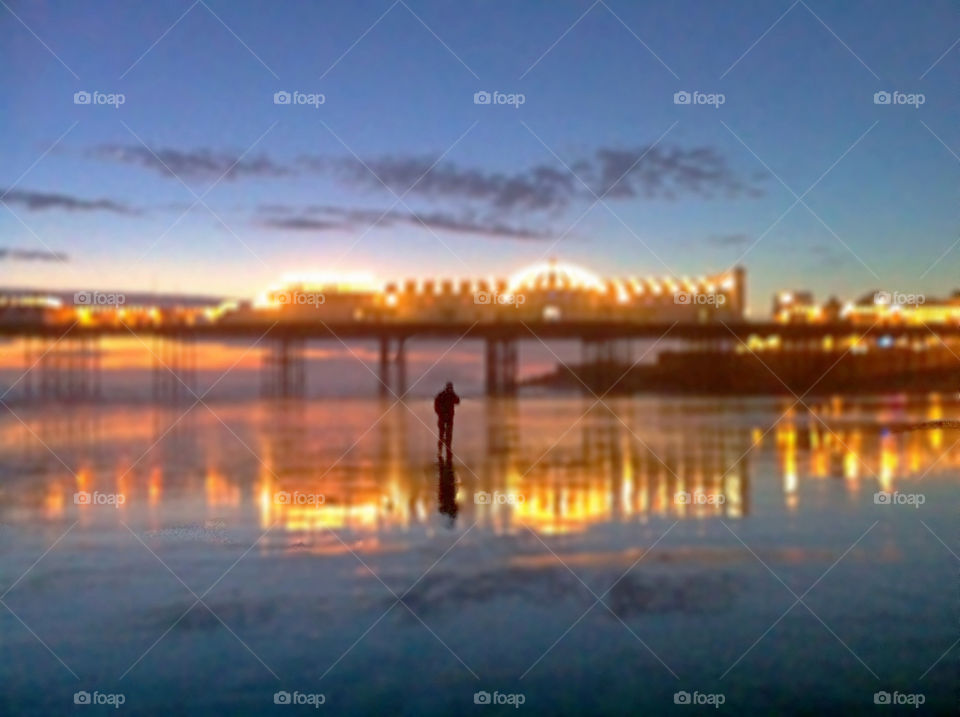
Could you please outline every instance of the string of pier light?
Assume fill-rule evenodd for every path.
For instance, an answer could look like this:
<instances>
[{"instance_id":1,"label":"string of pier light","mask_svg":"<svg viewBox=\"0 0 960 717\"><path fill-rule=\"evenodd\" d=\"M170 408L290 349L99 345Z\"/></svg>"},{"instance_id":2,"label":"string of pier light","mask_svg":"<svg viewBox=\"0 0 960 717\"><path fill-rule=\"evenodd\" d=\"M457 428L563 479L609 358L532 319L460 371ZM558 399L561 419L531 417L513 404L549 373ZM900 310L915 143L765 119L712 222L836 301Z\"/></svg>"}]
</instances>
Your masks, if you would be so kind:
<instances>
[{"instance_id":1,"label":"string of pier light","mask_svg":"<svg viewBox=\"0 0 960 717\"><path fill-rule=\"evenodd\" d=\"M578 265L551 261L538 263L524 268L505 278L456 278L434 279L421 277L395 281L379 281L368 273L331 273L287 275L257 296L253 306L260 308L272 308L289 302L289 292L333 291L340 294L367 294L381 298L387 306L394 307L404 296L468 296L483 292L492 292L505 297L514 297L525 291L562 291L614 296L619 303L630 303L632 298L645 296L656 299L673 299L675 304L677 291L692 294L728 294L738 289L736 270L710 276L656 277L631 276L604 278Z\"/></svg>"}]
</instances>

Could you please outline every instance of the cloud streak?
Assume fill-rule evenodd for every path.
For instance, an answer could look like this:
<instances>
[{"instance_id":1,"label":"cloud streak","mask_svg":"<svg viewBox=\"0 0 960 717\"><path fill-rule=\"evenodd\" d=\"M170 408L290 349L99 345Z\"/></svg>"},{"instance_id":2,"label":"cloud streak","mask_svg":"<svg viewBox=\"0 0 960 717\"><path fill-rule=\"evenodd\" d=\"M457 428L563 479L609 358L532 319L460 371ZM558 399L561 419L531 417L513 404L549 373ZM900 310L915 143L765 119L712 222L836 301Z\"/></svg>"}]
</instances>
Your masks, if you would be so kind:
<instances>
[{"instance_id":1,"label":"cloud streak","mask_svg":"<svg viewBox=\"0 0 960 717\"><path fill-rule=\"evenodd\" d=\"M0 247L0 261L12 260L13 261L49 261L64 262L68 261L68 257L65 253L42 250L29 250Z\"/></svg>"},{"instance_id":2,"label":"cloud streak","mask_svg":"<svg viewBox=\"0 0 960 717\"><path fill-rule=\"evenodd\" d=\"M400 226L411 226L430 230L489 237L499 239L538 240L550 238L551 234L497 221L488 221L468 213L457 215L444 212L382 211L321 205L313 205L299 209L281 205L262 205L260 209L261 216L257 221L258 225L274 229L313 232L342 231L354 231L368 228L376 222L378 227L393 228Z\"/></svg>"},{"instance_id":3,"label":"cloud streak","mask_svg":"<svg viewBox=\"0 0 960 717\"><path fill-rule=\"evenodd\" d=\"M60 210L76 212L85 212L102 211L125 215L132 215L141 214L139 210L123 203L108 199L84 199L67 194L12 189L0 193L0 199L3 203L20 205L32 211Z\"/></svg>"},{"instance_id":4,"label":"cloud streak","mask_svg":"<svg viewBox=\"0 0 960 717\"><path fill-rule=\"evenodd\" d=\"M450 201L498 212L551 212L563 210L575 202L591 201L600 195L613 200L673 200L686 197L713 198L755 197L762 194L759 176L743 177L712 147L667 147L659 145L622 148L600 147L590 155L573 158L569 170L560 163L534 165L509 172L462 166L453 162L436 162L435 157L392 155L365 158L305 155L284 162L264 155L245 157L241 153L204 148L189 150L162 148L150 150L139 145L100 145L87 151L88 157L140 167L166 176L238 179L268 179L325 176L346 187L357 190L415 196L430 201Z\"/></svg>"},{"instance_id":5,"label":"cloud streak","mask_svg":"<svg viewBox=\"0 0 960 717\"><path fill-rule=\"evenodd\" d=\"M296 176L299 172L296 168L283 166L263 155L247 157L240 153L207 149L183 150L164 148L151 150L141 145L106 144L97 146L87 151L86 156L116 163L135 166L155 172L165 177L218 179L233 180L250 177L273 178Z\"/></svg>"}]
</instances>

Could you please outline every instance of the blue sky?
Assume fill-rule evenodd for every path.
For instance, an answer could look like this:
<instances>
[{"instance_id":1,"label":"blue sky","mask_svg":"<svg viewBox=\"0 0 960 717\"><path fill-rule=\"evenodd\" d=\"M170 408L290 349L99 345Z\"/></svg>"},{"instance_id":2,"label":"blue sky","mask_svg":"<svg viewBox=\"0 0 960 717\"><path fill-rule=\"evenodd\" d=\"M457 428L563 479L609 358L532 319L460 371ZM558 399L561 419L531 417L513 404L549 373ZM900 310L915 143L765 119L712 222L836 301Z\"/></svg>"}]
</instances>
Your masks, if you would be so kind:
<instances>
[{"instance_id":1,"label":"blue sky","mask_svg":"<svg viewBox=\"0 0 960 717\"><path fill-rule=\"evenodd\" d=\"M501 275L546 256L561 257L607 274L696 274L723 270L738 260L747 268L753 312L766 313L773 290L800 287L851 298L880 287L942 295L957 286L958 233L960 9L948 2L678 2L660 3L379 1L278 3L215 0L149 3L10 2L0 8L0 50L8 70L0 80L6 107L0 117L0 250L64 252L70 260L60 264L8 251L0 263L2 284L170 290L250 296L288 271L370 270L382 277ZM73 104L76 91L124 94L123 106ZM524 94L522 106L474 104L480 90ZM276 105L275 91L324 94L323 105ZM724 95L722 106L674 104L677 91ZM923 105L874 104L877 91L923 94Z\"/></svg>"}]
</instances>

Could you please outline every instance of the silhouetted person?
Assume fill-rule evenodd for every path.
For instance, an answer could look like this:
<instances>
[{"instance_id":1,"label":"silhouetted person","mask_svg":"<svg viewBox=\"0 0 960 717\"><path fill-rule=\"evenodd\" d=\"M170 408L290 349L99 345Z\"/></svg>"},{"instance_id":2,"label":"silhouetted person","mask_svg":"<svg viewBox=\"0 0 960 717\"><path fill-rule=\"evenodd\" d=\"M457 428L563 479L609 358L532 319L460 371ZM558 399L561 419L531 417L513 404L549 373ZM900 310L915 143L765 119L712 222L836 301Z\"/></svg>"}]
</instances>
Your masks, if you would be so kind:
<instances>
[{"instance_id":1,"label":"silhouetted person","mask_svg":"<svg viewBox=\"0 0 960 717\"><path fill-rule=\"evenodd\" d=\"M455 393L452 382L448 382L443 390L435 396L434 408L438 418L438 457L444 445L446 448L447 458L449 462L452 451L451 447L454 413L454 406L460 402L460 397Z\"/></svg>"},{"instance_id":2,"label":"silhouetted person","mask_svg":"<svg viewBox=\"0 0 960 717\"><path fill-rule=\"evenodd\" d=\"M449 458L445 460L441 457L438 461L438 511L442 514L449 516L449 525L452 527L458 513L458 505L456 501L456 480L452 462Z\"/></svg>"}]
</instances>

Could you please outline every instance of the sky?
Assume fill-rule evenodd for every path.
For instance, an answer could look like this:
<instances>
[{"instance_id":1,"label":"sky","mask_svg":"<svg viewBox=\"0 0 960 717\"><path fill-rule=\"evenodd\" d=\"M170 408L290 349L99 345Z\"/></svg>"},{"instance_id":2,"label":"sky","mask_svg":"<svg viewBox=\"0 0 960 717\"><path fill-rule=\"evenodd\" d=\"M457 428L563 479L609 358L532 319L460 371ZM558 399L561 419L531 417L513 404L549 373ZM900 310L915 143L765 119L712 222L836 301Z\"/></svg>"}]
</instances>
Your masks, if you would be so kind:
<instances>
[{"instance_id":1,"label":"sky","mask_svg":"<svg viewBox=\"0 0 960 717\"><path fill-rule=\"evenodd\" d=\"M368 272L379 278L503 276L548 257L574 262L603 275L699 275L746 267L752 315L767 315L774 291L800 288L851 299L880 288L942 297L958 287L960 152L960 7L950 2L631 2L375 0L282 3L212 0L142 3L3 0L0 4L0 56L8 70L0 78L0 285L169 291L250 298L288 273Z\"/></svg>"}]
</instances>

